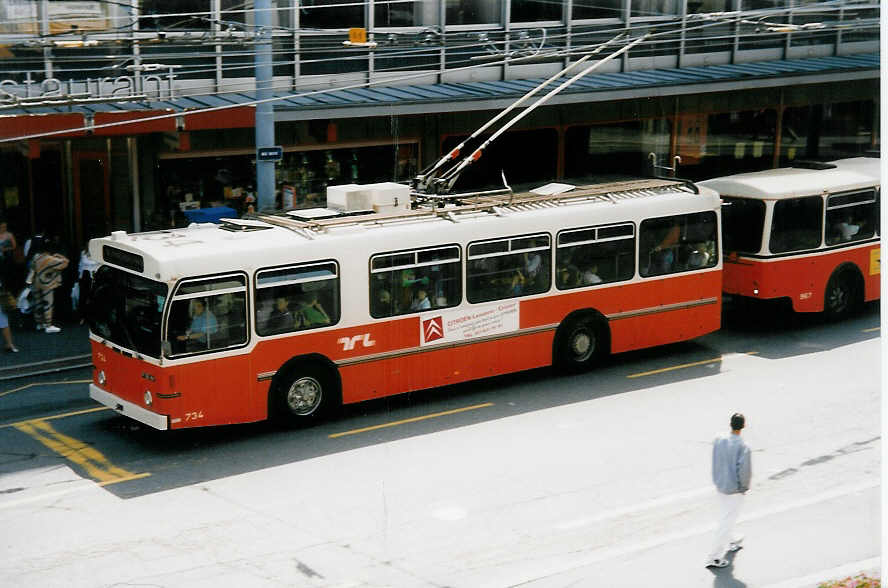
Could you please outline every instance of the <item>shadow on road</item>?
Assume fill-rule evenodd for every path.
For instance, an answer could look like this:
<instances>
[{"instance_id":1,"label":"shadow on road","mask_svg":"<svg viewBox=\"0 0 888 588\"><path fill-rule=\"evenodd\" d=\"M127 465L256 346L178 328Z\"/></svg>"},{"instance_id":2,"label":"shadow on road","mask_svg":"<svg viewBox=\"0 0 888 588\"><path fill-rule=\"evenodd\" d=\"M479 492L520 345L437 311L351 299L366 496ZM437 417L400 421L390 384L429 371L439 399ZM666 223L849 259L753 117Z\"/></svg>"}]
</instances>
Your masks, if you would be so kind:
<instances>
[{"instance_id":1,"label":"shadow on road","mask_svg":"<svg viewBox=\"0 0 888 588\"><path fill-rule=\"evenodd\" d=\"M100 451L110 462L134 473L151 472L149 477L105 486L106 491L124 499L342 452L542 410L668 384L708 377L720 373L722 354L753 352L767 359L779 359L832 348L878 337L879 305L868 305L860 315L836 324L806 315L788 315L774 308L745 317L733 316L727 308L724 329L696 340L613 356L596 369L584 373L564 374L551 367L396 396L345 407L339 416L311 428L290 430L266 423L159 432L106 410L53 421L55 428ZM56 461L78 468L61 456L42 452L31 459L3 463L3 471L20 471ZM484 407L423 420L428 415L480 405ZM731 577L731 583L717 576L715 586L745 586ZM349 435L359 429L395 423L400 424Z\"/></svg>"}]
</instances>

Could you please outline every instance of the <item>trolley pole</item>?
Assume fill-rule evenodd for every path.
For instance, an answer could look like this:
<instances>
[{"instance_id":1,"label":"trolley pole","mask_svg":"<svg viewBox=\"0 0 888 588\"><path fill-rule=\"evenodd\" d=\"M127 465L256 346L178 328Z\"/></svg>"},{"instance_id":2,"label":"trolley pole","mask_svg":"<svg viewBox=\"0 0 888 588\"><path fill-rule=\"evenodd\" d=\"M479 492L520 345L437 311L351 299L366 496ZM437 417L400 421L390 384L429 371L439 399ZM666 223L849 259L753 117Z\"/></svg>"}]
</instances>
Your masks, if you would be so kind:
<instances>
[{"instance_id":1,"label":"trolley pole","mask_svg":"<svg viewBox=\"0 0 888 588\"><path fill-rule=\"evenodd\" d=\"M275 160L262 157L261 150L273 147L275 143L273 103L269 101L272 96L272 29L271 0L255 0L255 21L258 35L255 52L255 78L258 103L256 107L255 122L257 197L258 210L272 209L275 205Z\"/></svg>"}]
</instances>

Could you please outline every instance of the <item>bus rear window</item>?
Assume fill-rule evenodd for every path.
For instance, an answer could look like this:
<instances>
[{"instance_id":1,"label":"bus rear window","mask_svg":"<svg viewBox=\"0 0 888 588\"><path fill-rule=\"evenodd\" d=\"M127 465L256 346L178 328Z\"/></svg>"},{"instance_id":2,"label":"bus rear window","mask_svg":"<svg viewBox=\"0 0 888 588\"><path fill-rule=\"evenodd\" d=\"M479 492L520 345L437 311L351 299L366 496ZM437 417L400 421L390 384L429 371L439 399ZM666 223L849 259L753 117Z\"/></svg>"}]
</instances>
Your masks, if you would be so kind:
<instances>
[{"instance_id":1,"label":"bus rear window","mask_svg":"<svg viewBox=\"0 0 888 588\"><path fill-rule=\"evenodd\" d=\"M765 218L765 203L759 200L729 197L723 197L724 204L722 211L723 233L723 248L724 252L758 253L761 248Z\"/></svg>"},{"instance_id":2,"label":"bus rear window","mask_svg":"<svg viewBox=\"0 0 888 588\"><path fill-rule=\"evenodd\" d=\"M775 203L770 236L770 249L772 253L780 253L818 248L821 244L823 213L823 199L819 196L782 200Z\"/></svg>"}]
</instances>

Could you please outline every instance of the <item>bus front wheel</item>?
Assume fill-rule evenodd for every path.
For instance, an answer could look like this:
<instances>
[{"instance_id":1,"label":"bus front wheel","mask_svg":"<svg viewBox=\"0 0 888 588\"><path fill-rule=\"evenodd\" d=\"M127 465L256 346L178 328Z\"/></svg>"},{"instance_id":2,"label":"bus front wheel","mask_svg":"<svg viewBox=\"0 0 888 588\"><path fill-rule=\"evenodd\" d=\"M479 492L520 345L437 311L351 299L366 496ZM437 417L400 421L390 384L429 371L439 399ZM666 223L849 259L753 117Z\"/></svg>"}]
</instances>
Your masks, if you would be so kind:
<instances>
[{"instance_id":1,"label":"bus front wheel","mask_svg":"<svg viewBox=\"0 0 888 588\"><path fill-rule=\"evenodd\" d=\"M603 318L594 316L581 316L569 319L560 327L556 337L556 362L562 366L571 369L584 369L593 365L609 352L608 328Z\"/></svg>"},{"instance_id":2,"label":"bus front wheel","mask_svg":"<svg viewBox=\"0 0 888 588\"><path fill-rule=\"evenodd\" d=\"M309 364L297 364L286 369L283 375L273 388L271 402L271 415L273 419L282 424L290 426L299 426L312 423L325 417L336 403L333 379L325 368Z\"/></svg>"}]
</instances>

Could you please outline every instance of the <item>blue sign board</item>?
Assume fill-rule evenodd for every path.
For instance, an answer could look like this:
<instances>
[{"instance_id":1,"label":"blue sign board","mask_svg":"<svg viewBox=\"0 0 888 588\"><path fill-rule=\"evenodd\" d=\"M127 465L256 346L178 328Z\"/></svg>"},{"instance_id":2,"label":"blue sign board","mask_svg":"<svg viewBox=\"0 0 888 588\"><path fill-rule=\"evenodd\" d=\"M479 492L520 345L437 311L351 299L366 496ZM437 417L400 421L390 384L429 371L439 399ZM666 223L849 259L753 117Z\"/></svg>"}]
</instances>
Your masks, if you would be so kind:
<instances>
[{"instance_id":1,"label":"blue sign board","mask_svg":"<svg viewBox=\"0 0 888 588\"><path fill-rule=\"evenodd\" d=\"M260 161L281 161L284 149L280 146L274 146L272 147L261 147L257 149L257 159Z\"/></svg>"}]
</instances>

